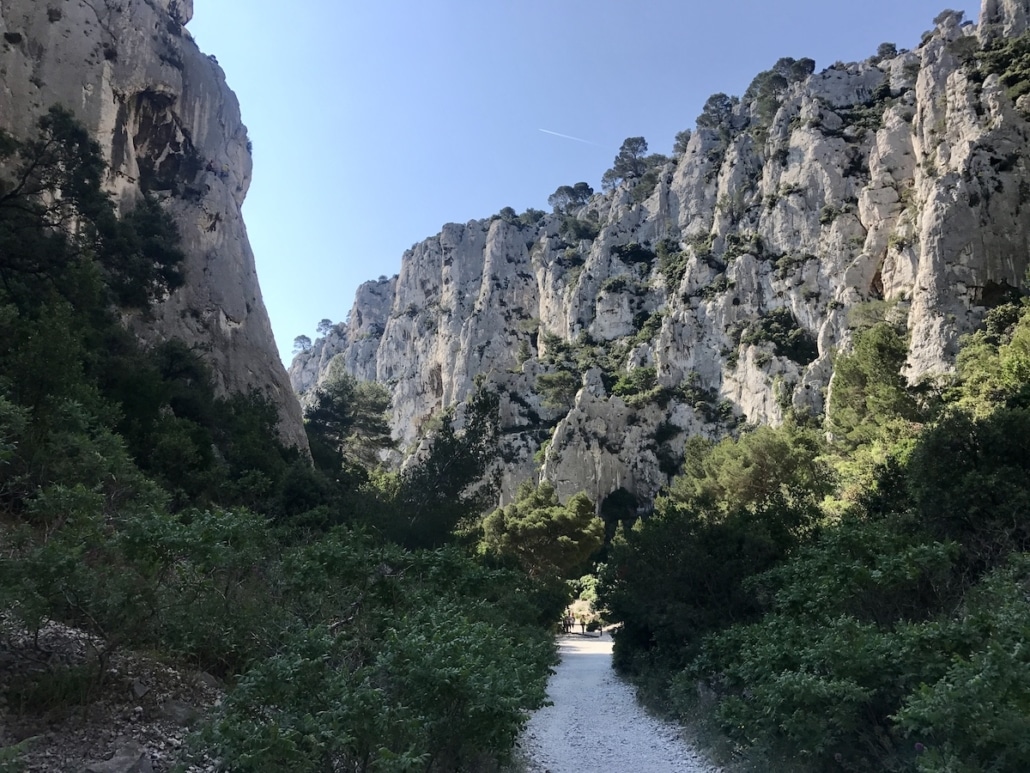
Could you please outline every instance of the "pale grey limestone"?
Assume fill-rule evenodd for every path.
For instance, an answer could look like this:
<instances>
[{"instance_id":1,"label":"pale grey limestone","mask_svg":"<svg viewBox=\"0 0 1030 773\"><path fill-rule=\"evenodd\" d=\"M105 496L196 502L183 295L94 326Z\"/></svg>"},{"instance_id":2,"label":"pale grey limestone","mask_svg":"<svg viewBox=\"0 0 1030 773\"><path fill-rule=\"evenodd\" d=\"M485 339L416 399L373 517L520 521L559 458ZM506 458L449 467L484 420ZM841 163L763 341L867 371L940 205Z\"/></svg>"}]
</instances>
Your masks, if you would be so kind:
<instances>
[{"instance_id":1,"label":"pale grey limestone","mask_svg":"<svg viewBox=\"0 0 1030 773\"><path fill-rule=\"evenodd\" d=\"M141 339L150 342L177 337L205 352L220 391L245 393L255 390L273 400L280 410L279 434L290 444L306 448L300 409L276 350L240 208L251 180L251 156L237 101L216 61L199 50L184 26L193 14L193 0L3 0L0 13L0 126L18 136L31 136L36 120L55 103L72 110L98 140L110 168L106 184L122 211L130 209L144 192L154 195L177 222L186 256L186 285L158 306L153 319L129 319Z\"/></svg>"},{"instance_id":2,"label":"pale grey limestone","mask_svg":"<svg viewBox=\"0 0 1030 773\"><path fill-rule=\"evenodd\" d=\"M413 447L430 416L468 396L478 374L501 393L506 434L505 497L510 499L518 483L540 473L565 497L582 489L597 501L622 485L645 503L668 482L659 458L680 448L687 435L721 436L732 429L713 411L725 400L742 421L779 424L789 408L822 412L832 380L834 355L850 346L849 310L864 301L887 300L906 323L911 339L906 373L915 382L952 371L960 336L974 328L1006 289L1023 287L1030 254L1030 190L1029 99L1015 106L995 76L975 84L954 52L968 39L1024 33L1030 16L1025 0L983 0L983 25L963 24L955 13L943 14L923 45L888 59L836 65L786 87L766 133L755 131L755 105L738 104L724 127L694 130L681 156L661 170L653 193L634 204L631 182L594 197L574 215L600 222L596 239L578 242L562 236L559 214L522 228L498 218L449 226L404 254L399 278L363 285L348 321L295 360L290 373L299 393L315 388L332 357L343 357L350 372L388 384L393 391L392 424L402 447ZM547 407L533 386L548 366L542 360L544 331L581 346L591 339L619 353L617 375L654 366L662 386L696 385L685 397L635 406L612 393L599 371L587 369L572 406ZM770 342L739 344L741 334L768 312L786 308L817 344L817 358L806 365L778 355ZM636 242L654 249L666 239L689 256L682 279L672 283L656 266L619 260L617 249ZM661 326L642 340L637 333L643 314L661 313ZM548 437L540 469L532 457Z\"/></svg>"}]
</instances>

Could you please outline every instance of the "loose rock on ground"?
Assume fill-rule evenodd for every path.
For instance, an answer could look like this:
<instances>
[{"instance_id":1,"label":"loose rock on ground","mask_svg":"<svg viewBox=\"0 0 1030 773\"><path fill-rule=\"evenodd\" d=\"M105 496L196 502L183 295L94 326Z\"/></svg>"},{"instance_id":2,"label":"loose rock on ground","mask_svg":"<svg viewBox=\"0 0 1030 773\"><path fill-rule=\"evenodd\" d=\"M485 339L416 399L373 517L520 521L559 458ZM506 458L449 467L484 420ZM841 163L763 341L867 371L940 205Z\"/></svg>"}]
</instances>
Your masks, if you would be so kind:
<instances>
[{"instance_id":1,"label":"loose rock on ground","mask_svg":"<svg viewBox=\"0 0 1030 773\"><path fill-rule=\"evenodd\" d=\"M635 699L633 688L616 676L611 667L612 640L606 634L599 638L592 634L581 635L571 634L559 638L561 662L548 683L548 697L554 704L538 710L531 718L521 743L529 773L579 773L584 770L598 770L613 773L624 771L655 773L716 773L719 769L706 761L703 755L682 737L682 728L649 715Z\"/></svg>"}]
</instances>

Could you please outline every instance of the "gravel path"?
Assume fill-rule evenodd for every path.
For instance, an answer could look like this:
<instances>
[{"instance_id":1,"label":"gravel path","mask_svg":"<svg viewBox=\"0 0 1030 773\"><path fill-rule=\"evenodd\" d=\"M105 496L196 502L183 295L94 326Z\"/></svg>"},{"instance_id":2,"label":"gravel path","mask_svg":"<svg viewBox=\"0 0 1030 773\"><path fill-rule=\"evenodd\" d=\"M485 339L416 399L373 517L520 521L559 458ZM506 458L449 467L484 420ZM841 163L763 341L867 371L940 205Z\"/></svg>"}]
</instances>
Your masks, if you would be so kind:
<instances>
[{"instance_id":1,"label":"gravel path","mask_svg":"<svg viewBox=\"0 0 1030 773\"><path fill-rule=\"evenodd\" d=\"M612 641L607 634L600 638L573 634L559 637L561 662L548 682L548 695L553 704L538 711L531 717L522 740L529 773L580 773L584 770L623 773L715 773L718 769L707 762L701 754L681 738L679 727L648 715L636 701L632 687L618 678L611 668Z\"/></svg>"}]
</instances>

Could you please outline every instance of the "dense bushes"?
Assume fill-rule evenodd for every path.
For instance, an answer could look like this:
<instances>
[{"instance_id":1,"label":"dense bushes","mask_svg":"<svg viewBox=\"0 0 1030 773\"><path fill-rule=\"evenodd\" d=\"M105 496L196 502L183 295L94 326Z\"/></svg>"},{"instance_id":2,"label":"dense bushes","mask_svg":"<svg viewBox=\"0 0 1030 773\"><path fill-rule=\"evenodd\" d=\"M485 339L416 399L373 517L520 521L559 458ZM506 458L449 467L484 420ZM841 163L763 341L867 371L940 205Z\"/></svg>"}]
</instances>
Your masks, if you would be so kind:
<instances>
[{"instance_id":1,"label":"dense bushes","mask_svg":"<svg viewBox=\"0 0 1030 773\"><path fill-rule=\"evenodd\" d=\"M595 506L583 492L575 495L562 505L553 486L546 481L535 488L527 482L520 489L516 501L491 513L483 519L480 551L514 562L533 578L576 579L586 573L588 559L602 547L604 528L601 520L596 517Z\"/></svg>"},{"instance_id":2,"label":"dense bushes","mask_svg":"<svg viewBox=\"0 0 1030 773\"><path fill-rule=\"evenodd\" d=\"M697 440L688 445L684 471L670 490L677 507L661 501L655 516L617 544L600 594L612 618L623 622L616 644L617 665L634 675L651 696L682 716L715 724L735 753L766 769L879 771L1024 770L1030 762L1027 737L1030 688L1028 577L1030 428L1026 411L1030 313L1018 306L995 309L982 332L967 340L955 382L935 391L910 387L900 375L905 342L896 329L881 320L856 332L853 353L839 358L831 403L829 443L810 430L768 428L713 446Z\"/></svg>"},{"instance_id":3,"label":"dense bushes","mask_svg":"<svg viewBox=\"0 0 1030 773\"><path fill-rule=\"evenodd\" d=\"M276 410L259 395L219 396L201 356L176 340L143 350L118 321L127 309L145 315L152 300L181 283L175 228L156 202L145 200L121 220L99 186L103 168L98 148L68 114L55 109L41 122L39 139L22 144L0 136L0 152L12 171L0 180L0 440L0 629L29 644L51 620L71 625L91 636L95 647L71 668L43 667L19 680L0 678L0 696L17 712L47 711L57 703L88 703L101 695L111 656L120 648L137 648L226 678L228 697L194 747L232 770L411 770L487 769L506 758L529 710L540 705L553 649L547 629L568 595L515 569L495 569L453 544L483 510L491 485L477 486L494 462L498 438L497 396L480 391L458 415L443 415L422 456L397 475L374 469L379 451L389 446L383 393L348 380L338 380L308 414L316 466L275 438ZM15 660L0 658L1 673Z\"/></svg>"},{"instance_id":4,"label":"dense bushes","mask_svg":"<svg viewBox=\"0 0 1030 773\"><path fill-rule=\"evenodd\" d=\"M288 598L301 613L271 657L257 662L242 678L207 733L204 746L242 771L354 769L399 770L453 770L508 754L529 710L543 702L545 674L554 652L543 629L535 626L532 609L518 608L514 573L479 568L455 550L414 555L395 548L376 548L341 531L321 542L296 550L282 562ZM483 599L484 588L509 599L494 606Z\"/></svg>"},{"instance_id":5,"label":"dense bushes","mask_svg":"<svg viewBox=\"0 0 1030 773\"><path fill-rule=\"evenodd\" d=\"M738 443L728 440L714 446L698 438L688 443L684 464L685 472L656 504L656 513L612 546L600 594L613 619L624 621L615 645L617 662L632 672L639 657L646 672L652 660L666 666L684 666L695 653L703 634L735 622L753 619L761 610L754 595L742 585L744 579L778 564L811 528L817 513L814 500L822 484L816 482L822 474L811 432L794 426L785 432L762 428ZM814 484L811 492L803 491L799 484L807 480ZM723 465L712 464L722 458Z\"/></svg>"},{"instance_id":6,"label":"dense bushes","mask_svg":"<svg viewBox=\"0 0 1030 773\"><path fill-rule=\"evenodd\" d=\"M814 361L818 356L817 344L813 336L799 325L792 312L786 308L780 308L772 311L752 324L741 337L741 344L758 344L769 342L773 344L776 355L788 358L802 365L806 365Z\"/></svg>"},{"instance_id":7,"label":"dense bushes","mask_svg":"<svg viewBox=\"0 0 1030 773\"><path fill-rule=\"evenodd\" d=\"M1026 645L1030 622L1030 605L1026 604L1030 585L1030 564L1025 554L1013 556L1005 566L990 574L968 594L962 607L944 630L956 645L942 651L952 657L940 664L940 678L920 685L908 697L895 718L904 734L925 752L916 765L920 771L949 770L1026 770L1030 764L1030 719L1027 708L1030 691L1030 659Z\"/></svg>"}]
</instances>

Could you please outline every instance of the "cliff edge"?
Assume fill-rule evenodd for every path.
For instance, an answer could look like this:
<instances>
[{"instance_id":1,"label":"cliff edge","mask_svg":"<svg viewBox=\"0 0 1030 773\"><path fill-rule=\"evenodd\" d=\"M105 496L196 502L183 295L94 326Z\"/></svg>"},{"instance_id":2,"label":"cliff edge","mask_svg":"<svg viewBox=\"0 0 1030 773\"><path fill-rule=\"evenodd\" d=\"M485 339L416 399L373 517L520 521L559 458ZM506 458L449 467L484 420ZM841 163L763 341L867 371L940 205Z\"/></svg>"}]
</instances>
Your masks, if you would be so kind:
<instances>
[{"instance_id":1,"label":"cliff edge","mask_svg":"<svg viewBox=\"0 0 1030 773\"><path fill-rule=\"evenodd\" d=\"M278 356L240 209L251 180L252 161L238 103L215 59L201 52L185 27L193 13L193 0L5 0L0 7L0 126L18 137L32 135L37 119L56 103L70 109L99 142L109 166L106 186L123 212L131 208L143 193L155 196L178 224L185 256L186 284L157 306L151 319L129 319L141 338L150 342L176 337L203 352L221 391L245 393L255 389L278 405L280 437L289 445L307 448L299 406Z\"/></svg>"},{"instance_id":2,"label":"cliff edge","mask_svg":"<svg viewBox=\"0 0 1030 773\"><path fill-rule=\"evenodd\" d=\"M449 226L405 253L399 277L363 285L348 319L295 359L290 374L298 393L314 388L335 359L354 375L391 386L394 435L411 448L435 412L465 399L481 374L501 395L507 495L538 470L565 496L583 489L597 502L621 486L645 505L676 471L687 435L724 436L740 421L777 424L791 410L822 414L831 388L835 353L850 346L853 309L877 305L905 323L910 341L906 374L915 383L952 371L960 337L977 327L990 308L1025 293L1030 243L1030 71L1025 64L1030 6L1025 0L984 0L979 26L945 10L916 49L906 50L887 44L865 62L836 63L818 72L812 60L780 59L739 97L710 97L693 131L679 135L673 158L657 158L646 173L625 173L604 193L559 202L552 214L503 212L487 219Z\"/></svg>"}]
</instances>

